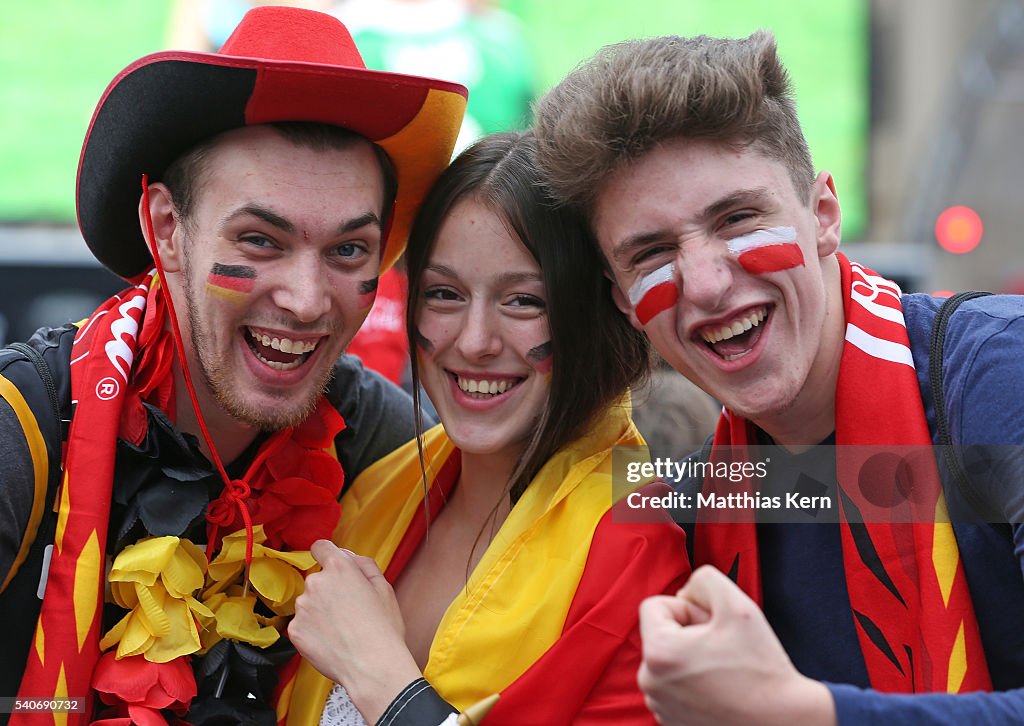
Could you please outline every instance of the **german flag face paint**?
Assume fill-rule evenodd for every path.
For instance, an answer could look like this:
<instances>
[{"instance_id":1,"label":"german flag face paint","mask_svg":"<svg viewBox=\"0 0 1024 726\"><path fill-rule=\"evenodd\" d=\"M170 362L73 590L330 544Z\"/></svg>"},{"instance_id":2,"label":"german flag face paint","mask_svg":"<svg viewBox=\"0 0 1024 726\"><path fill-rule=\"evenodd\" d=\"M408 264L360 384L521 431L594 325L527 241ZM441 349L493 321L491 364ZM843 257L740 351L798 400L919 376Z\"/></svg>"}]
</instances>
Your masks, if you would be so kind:
<instances>
[{"instance_id":1,"label":"german flag face paint","mask_svg":"<svg viewBox=\"0 0 1024 726\"><path fill-rule=\"evenodd\" d=\"M374 279L361 281L358 289L360 309L367 313L374 303L378 288L379 278L372 278Z\"/></svg>"},{"instance_id":2,"label":"german flag face paint","mask_svg":"<svg viewBox=\"0 0 1024 726\"><path fill-rule=\"evenodd\" d=\"M728 250L738 258L740 264L748 273L760 275L794 268L805 264L802 252L796 241L796 228L780 226L756 231L734 238L728 242Z\"/></svg>"},{"instance_id":3,"label":"german flag face paint","mask_svg":"<svg viewBox=\"0 0 1024 726\"><path fill-rule=\"evenodd\" d=\"M427 338L416 328L414 331L414 338L417 350L429 355L433 352L434 348L432 341Z\"/></svg>"},{"instance_id":4,"label":"german flag face paint","mask_svg":"<svg viewBox=\"0 0 1024 726\"><path fill-rule=\"evenodd\" d=\"M546 376L550 374L553 366L552 346L551 340L530 349L526 355L527 359L531 362L536 370L541 374Z\"/></svg>"},{"instance_id":5,"label":"german flag face paint","mask_svg":"<svg viewBox=\"0 0 1024 726\"><path fill-rule=\"evenodd\" d=\"M679 289L676 280L674 265L670 263L640 278L630 287L628 295L636 317L641 325L646 325L658 314L674 307L678 299Z\"/></svg>"},{"instance_id":6,"label":"german flag face paint","mask_svg":"<svg viewBox=\"0 0 1024 726\"><path fill-rule=\"evenodd\" d=\"M215 262L208 277L207 284L207 292L232 302L241 302L253 291L257 271L253 267L238 265L226 265Z\"/></svg>"}]
</instances>

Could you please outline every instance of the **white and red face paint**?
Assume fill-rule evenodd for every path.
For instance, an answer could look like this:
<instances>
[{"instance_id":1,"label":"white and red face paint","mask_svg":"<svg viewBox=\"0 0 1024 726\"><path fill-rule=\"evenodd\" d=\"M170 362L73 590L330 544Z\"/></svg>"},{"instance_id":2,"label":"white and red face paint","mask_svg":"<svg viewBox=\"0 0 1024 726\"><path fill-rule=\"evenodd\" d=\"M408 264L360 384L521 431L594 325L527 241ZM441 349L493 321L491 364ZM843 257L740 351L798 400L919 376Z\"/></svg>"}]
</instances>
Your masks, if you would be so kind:
<instances>
[{"instance_id":1,"label":"white and red face paint","mask_svg":"<svg viewBox=\"0 0 1024 726\"><path fill-rule=\"evenodd\" d=\"M728 242L729 252L737 256L739 263L747 272L758 275L781 271L804 265L805 261L800 247L796 242L796 231L794 227L779 227L757 230L734 238Z\"/></svg>"},{"instance_id":2,"label":"white and red face paint","mask_svg":"<svg viewBox=\"0 0 1024 726\"><path fill-rule=\"evenodd\" d=\"M640 278L630 287L628 296L638 322L642 325L646 325L656 315L675 306L679 295L679 288L676 280L674 264L669 263Z\"/></svg>"}]
</instances>

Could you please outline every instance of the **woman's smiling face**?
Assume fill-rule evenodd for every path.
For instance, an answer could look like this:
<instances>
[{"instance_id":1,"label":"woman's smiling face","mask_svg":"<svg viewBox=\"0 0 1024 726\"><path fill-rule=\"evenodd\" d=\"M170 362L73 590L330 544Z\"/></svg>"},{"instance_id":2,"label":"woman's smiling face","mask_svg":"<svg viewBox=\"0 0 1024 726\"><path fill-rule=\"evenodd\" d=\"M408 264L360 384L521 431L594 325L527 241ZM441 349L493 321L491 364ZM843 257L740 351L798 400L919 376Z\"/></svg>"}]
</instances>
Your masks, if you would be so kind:
<instances>
[{"instance_id":1,"label":"woman's smiling face","mask_svg":"<svg viewBox=\"0 0 1024 726\"><path fill-rule=\"evenodd\" d=\"M547 308L547 296L539 265L521 241L510 232L502 217L471 196L455 204L441 226L420 283L421 294L416 302L417 352L422 384L437 409L448 436L465 454L504 454L514 459L521 453L547 402L550 386L551 350Z\"/></svg>"}]
</instances>

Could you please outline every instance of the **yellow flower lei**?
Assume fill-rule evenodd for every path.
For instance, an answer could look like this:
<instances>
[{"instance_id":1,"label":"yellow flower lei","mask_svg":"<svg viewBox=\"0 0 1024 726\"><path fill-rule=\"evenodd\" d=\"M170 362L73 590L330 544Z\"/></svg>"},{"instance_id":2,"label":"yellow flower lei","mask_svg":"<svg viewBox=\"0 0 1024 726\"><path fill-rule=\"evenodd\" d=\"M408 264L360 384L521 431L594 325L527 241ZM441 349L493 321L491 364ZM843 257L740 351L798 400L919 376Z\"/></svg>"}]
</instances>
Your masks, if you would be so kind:
<instances>
[{"instance_id":1,"label":"yellow flower lei","mask_svg":"<svg viewBox=\"0 0 1024 726\"><path fill-rule=\"evenodd\" d=\"M225 537L219 554L208 566L200 548L188 540L170 536L146 538L125 548L116 558L108 579L113 600L130 612L99 641L102 651L117 646L116 659L142 654L150 662L164 663L179 657L205 651L225 638L265 648L277 641L283 628L294 611L295 600L304 589L304 575L317 565L309 551L282 552L263 546L266 537L261 524L253 527L253 553L247 577L245 562L246 532L241 530ZM266 618L254 612L258 598L277 615Z\"/></svg>"}]
</instances>

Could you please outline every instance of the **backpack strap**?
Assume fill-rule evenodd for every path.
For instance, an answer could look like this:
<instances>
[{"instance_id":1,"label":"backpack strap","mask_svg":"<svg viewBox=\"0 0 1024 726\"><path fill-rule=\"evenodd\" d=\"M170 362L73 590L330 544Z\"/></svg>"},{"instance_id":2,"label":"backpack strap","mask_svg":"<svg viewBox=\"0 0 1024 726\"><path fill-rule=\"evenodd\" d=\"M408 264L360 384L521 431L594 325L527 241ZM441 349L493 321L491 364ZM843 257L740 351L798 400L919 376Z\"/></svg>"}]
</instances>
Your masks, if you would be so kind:
<instances>
[{"instance_id":1,"label":"backpack strap","mask_svg":"<svg viewBox=\"0 0 1024 726\"><path fill-rule=\"evenodd\" d=\"M60 398L70 395L66 385L58 386L51 368L40 349L24 343L13 343L0 350L0 395L13 410L26 441L32 462L34 489L32 508L19 549L11 568L0 585L0 593L4 592L26 560L49 506L54 503L60 479L62 444L68 425L63 419L70 419L70 400L62 407ZM33 341L41 345L43 350L58 355L62 342L67 346L73 336L66 334L71 328L46 330L47 337L34 337Z\"/></svg>"},{"instance_id":2,"label":"backpack strap","mask_svg":"<svg viewBox=\"0 0 1024 726\"><path fill-rule=\"evenodd\" d=\"M993 526L1000 530L1009 529L1001 524L993 521L996 515L973 487L954 450L948 423L943 380L944 345L949 321L956 309L964 302L992 294L987 292L971 291L958 293L947 298L938 311L933 324L929 349L929 380L931 393L935 408L935 419L942 459L951 475L952 479L964 500L977 516L983 517Z\"/></svg>"},{"instance_id":3,"label":"backpack strap","mask_svg":"<svg viewBox=\"0 0 1024 726\"><path fill-rule=\"evenodd\" d=\"M7 347L23 354L34 366L44 386L47 395L49 399L58 430L62 430L62 440L66 438L61 419L61 408L56 389L50 369L42 355L34 348L24 343L16 342L10 343Z\"/></svg>"},{"instance_id":4,"label":"backpack strap","mask_svg":"<svg viewBox=\"0 0 1024 726\"><path fill-rule=\"evenodd\" d=\"M30 392L28 400L23 393L20 386L5 375L9 371L3 370L0 374L0 395L11 407L20 425L28 447L32 462L34 490L32 507L19 549L9 571L0 586L0 594L6 589L28 556L31 546L34 541L49 498L48 493L51 481L50 451L47 446L44 426L51 421L56 421L60 414L52 405L46 413L54 417L44 423L37 417L38 403L34 406L28 401L33 397ZM58 424L52 431L60 431Z\"/></svg>"}]
</instances>

